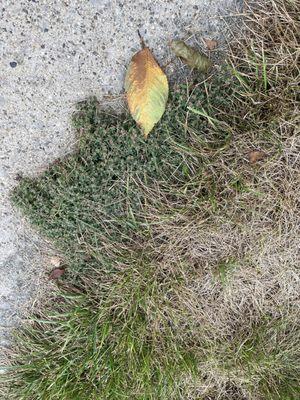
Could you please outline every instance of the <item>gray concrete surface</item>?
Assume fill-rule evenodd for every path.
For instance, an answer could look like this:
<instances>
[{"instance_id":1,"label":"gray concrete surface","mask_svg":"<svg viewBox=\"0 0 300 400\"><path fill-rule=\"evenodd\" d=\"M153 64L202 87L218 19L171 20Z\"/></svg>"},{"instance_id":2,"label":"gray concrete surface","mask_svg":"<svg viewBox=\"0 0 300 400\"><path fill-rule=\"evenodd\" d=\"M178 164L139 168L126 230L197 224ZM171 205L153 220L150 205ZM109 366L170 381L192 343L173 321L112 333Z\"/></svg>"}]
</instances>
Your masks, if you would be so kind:
<instances>
[{"instance_id":1,"label":"gray concrete surface","mask_svg":"<svg viewBox=\"0 0 300 400\"><path fill-rule=\"evenodd\" d=\"M16 177L18 173L34 175L58 157L72 150L75 139L70 126L70 117L76 102L93 94L102 99L109 94L115 95L122 92L125 68L134 52L139 50L138 27L160 62L168 61L170 56L167 44L169 39L190 37L200 45L203 37L215 39L222 43L228 35L227 15L236 11L239 0L201 0L197 1L183 0L166 1L116 0L0 0L0 241L0 346L6 346L8 335L12 326L19 322L24 314L24 305L29 304L32 308L45 275L49 247L25 222L12 206L9 199L10 190L17 184ZM117 107L122 107L118 101Z\"/></svg>"}]
</instances>

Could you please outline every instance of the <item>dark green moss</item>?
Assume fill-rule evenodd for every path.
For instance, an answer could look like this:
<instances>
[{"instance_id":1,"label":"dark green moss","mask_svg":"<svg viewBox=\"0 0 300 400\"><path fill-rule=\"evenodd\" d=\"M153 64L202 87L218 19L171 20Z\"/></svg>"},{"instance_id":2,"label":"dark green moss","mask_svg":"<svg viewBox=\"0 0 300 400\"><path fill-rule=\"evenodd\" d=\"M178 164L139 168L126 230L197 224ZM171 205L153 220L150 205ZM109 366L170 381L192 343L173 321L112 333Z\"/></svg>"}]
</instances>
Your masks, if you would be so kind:
<instances>
[{"instance_id":1,"label":"dark green moss","mask_svg":"<svg viewBox=\"0 0 300 400\"><path fill-rule=\"evenodd\" d=\"M135 181L140 181L149 186L155 181L185 182L187 172L186 161L191 155L182 154L181 147L186 146L190 135L186 128L187 117L189 129L195 131L201 143L201 135L205 135L208 130L208 123L206 119L191 112L187 113L188 103L196 108L205 108L212 113L215 108L222 106L230 94L230 86L222 84L222 91L219 84L224 77L218 77L208 86L208 94L202 85L182 85L172 91L166 111L161 121L146 140L129 115L115 116L101 111L96 99L91 99L80 105L78 111L74 116L73 122L78 134L79 143L78 149L74 154L54 163L40 176L34 179L28 178L23 180L13 194L13 200L26 214L34 224L62 250L68 255L75 270L81 268L86 260L98 263L92 248L100 249L99 238L105 226L106 231L111 226L110 235L118 237L120 233L124 236L128 231L137 228L136 212L140 209L143 202L143 194ZM229 135L220 129L213 141L214 147L218 141L222 144Z\"/></svg>"}]
</instances>

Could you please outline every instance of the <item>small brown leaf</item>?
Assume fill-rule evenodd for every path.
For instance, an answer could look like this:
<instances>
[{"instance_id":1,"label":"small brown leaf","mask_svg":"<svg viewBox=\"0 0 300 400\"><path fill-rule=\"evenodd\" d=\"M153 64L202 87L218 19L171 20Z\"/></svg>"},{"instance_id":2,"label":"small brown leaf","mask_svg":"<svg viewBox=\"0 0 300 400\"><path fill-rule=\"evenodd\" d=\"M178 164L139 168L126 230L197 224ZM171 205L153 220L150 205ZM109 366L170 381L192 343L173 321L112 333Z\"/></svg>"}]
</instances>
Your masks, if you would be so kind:
<instances>
[{"instance_id":1,"label":"small brown leaf","mask_svg":"<svg viewBox=\"0 0 300 400\"><path fill-rule=\"evenodd\" d=\"M248 157L250 164L254 164L259 161L263 160L266 156L266 154L262 151L257 150L253 150L248 153Z\"/></svg>"},{"instance_id":2,"label":"small brown leaf","mask_svg":"<svg viewBox=\"0 0 300 400\"><path fill-rule=\"evenodd\" d=\"M218 45L218 42L216 40L204 38L205 39L203 39L206 45L207 49L211 51L215 49Z\"/></svg>"},{"instance_id":3,"label":"small brown leaf","mask_svg":"<svg viewBox=\"0 0 300 400\"><path fill-rule=\"evenodd\" d=\"M61 268L54 268L56 269L52 270L49 276L50 281L51 280L55 280L61 277L65 272L65 270Z\"/></svg>"},{"instance_id":4,"label":"small brown leaf","mask_svg":"<svg viewBox=\"0 0 300 400\"><path fill-rule=\"evenodd\" d=\"M52 266L53 265L55 268L59 268L61 263L61 259L57 256L54 256L50 258L50 262Z\"/></svg>"}]
</instances>

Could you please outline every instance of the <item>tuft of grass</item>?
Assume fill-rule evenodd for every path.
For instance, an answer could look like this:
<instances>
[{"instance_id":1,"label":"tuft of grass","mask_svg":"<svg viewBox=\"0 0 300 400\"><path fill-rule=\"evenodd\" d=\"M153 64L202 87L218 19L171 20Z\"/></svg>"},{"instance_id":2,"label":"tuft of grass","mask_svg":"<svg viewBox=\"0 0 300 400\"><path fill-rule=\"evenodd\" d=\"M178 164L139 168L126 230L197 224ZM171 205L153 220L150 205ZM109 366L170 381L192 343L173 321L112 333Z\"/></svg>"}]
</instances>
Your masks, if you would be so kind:
<instances>
[{"instance_id":1,"label":"tuft of grass","mask_svg":"<svg viewBox=\"0 0 300 400\"><path fill-rule=\"evenodd\" d=\"M12 399L24 400L119 399L154 400L158 399L297 400L300 394L299 272L297 255L299 236L299 114L297 98L299 43L299 4L293 1L271 0L265 4L246 7L245 37L233 44L226 71L205 80L175 87L164 118L146 142L127 116L116 117L104 115L94 99L82 105L74 120L79 136L78 150L73 156L60 160L37 178L23 180L14 194L14 202L23 209L33 223L64 252L68 273L61 290L18 335L16 350L5 378ZM263 151L266 156L252 165L249 161L249 152Z\"/></svg>"},{"instance_id":2,"label":"tuft of grass","mask_svg":"<svg viewBox=\"0 0 300 400\"><path fill-rule=\"evenodd\" d=\"M163 282L164 278L153 265L147 265L144 260L133 260L127 255L124 261L127 265L119 265L120 271L112 276L99 275L99 271L95 271L89 281L80 281L81 293L67 291L61 294L57 300L62 304L46 316L37 318L34 329L27 329L19 339L25 357L23 367L17 371L23 376L23 382L14 382L15 393L19 393L17 398L46 399L166 399L181 392L181 376L194 374L196 370L194 356L183 340L178 340L180 327L169 323L177 319L170 304L171 298L166 297L166 290L172 296L178 289L180 278L174 276L173 280ZM33 361L27 365L28 356Z\"/></svg>"}]
</instances>

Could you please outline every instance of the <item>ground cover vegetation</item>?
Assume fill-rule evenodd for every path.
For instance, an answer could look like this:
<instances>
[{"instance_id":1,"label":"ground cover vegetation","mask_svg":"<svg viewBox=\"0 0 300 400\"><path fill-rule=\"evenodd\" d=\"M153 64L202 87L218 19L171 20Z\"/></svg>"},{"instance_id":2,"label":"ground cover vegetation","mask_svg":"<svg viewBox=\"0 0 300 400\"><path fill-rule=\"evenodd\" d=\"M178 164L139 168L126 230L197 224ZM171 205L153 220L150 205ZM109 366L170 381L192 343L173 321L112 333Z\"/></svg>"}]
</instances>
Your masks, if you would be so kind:
<instances>
[{"instance_id":1,"label":"ground cover vegetation","mask_svg":"<svg viewBox=\"0 0 300 400\"><path fill-rule=\"evenodd\" d=\"M226 64L212 74L172 88L165 115L148 138L143 137L130 116L112 116L102 111L95 99L82 103L73 119L78 133L78 150L72 155L58 161L37 178L24 179L14 193L14 201L46 237L51 239L63 255L66 273L59 290L18 334L12 365L5 377L10 396L19 400L149 399L222 399L247 400L278 399L291 400L299 398L300 341L299 328L299 275L297 254L299 235L299 131L298 89L299 79L299 2L273 0L260 5L245 6L245 37L234 43Z\"/></svg>"}]
</instances>

